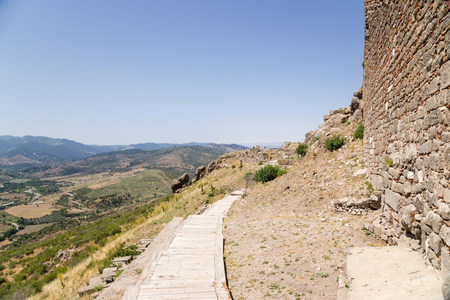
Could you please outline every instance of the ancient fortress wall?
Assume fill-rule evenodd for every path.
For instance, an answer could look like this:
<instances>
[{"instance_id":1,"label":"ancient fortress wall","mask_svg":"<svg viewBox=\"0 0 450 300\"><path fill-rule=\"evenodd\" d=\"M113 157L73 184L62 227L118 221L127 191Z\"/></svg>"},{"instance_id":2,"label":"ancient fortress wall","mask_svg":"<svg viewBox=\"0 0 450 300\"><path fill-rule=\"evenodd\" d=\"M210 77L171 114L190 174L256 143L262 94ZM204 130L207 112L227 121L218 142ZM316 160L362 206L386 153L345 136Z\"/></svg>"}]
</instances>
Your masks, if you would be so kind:
<instances>
[{"instance_id":1,"label":"ancient fortress wall","mask_svg":"<svg viewBox=\"0 0 450 300\"><path fill-rule=\"evenodd\" d=\"M450 243L450 50L450 1L436 0L365 0L365 47L363 92L365 133L364 137L366 166L376 193L382 197L383 204L383 212L379 221L374 223L374 231L392 244L396 244L402 235L410 237L410 245L426 254L433 265L439 269L441 265L441 256L446 259Z\"/></svg>"}]
</instances>

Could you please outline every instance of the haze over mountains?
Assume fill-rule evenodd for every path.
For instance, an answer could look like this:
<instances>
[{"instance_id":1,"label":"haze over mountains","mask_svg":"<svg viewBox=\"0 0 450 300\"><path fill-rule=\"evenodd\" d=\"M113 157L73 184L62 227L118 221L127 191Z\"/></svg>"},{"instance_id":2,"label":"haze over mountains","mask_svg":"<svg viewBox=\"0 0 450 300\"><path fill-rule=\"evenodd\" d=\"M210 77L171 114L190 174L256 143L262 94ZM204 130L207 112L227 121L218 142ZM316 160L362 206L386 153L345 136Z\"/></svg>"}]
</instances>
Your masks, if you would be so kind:
<instances>
[{"instance_id":1,"label":"haze over mountains","mask_svg":"<svg viewBox=\"0 0 450 300\"><path fill-rule=\"evenodd\" d=\"M170 143L152 143L154 142L126 145L105 146L97 145L87 145L67 139L58 139L40 136L32 136L16 137L7 135L5 136L0 136L0 165L7 166L22 164L35 164L78 160L102 153L132 149L138 149L147 151L180 146L195 146L206 147L226 152L238 151L247 148L241 145L231 144L197 143L194 142L182 144Z\"/></svg>"}]
</instances>

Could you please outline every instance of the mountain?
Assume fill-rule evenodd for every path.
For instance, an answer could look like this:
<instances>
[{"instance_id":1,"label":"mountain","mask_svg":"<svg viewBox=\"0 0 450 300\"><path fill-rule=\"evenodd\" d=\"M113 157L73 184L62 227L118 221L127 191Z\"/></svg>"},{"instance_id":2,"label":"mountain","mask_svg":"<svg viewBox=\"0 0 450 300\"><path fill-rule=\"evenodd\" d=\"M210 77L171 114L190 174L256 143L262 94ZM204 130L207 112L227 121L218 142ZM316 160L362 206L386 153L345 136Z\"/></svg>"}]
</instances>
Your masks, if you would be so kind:
<instances>
[{"instance_id":1,"label":"mountain","mask_svg":"<svg viewBox=\"0 0 450 300\"><path fill-rule=\"evenodd\" d=\"M201 143L187 143L183 144L167 143L146 143L127 145L107 146L91 145L87 145L67 139L57 139L40 136L26 136L22 137L6 136L0 136L0 166L10 166L25 165L45 163L45 164L79 160L102 153L127 149L137 149L149 151L181 146L197 146L206 147L226 152L238 151L245 148L244 146L236 145Z\"/></svg>"},{"instance_id":2,"label":"mountain","mask_svg":"<svg viewBox=\"0 0 450 300\"><path fill-rule=\"evenodd\" d=\"M177 146L148 151L139 149L130 149L103 153L88 157L77 161L73 161L57 164L52 167L30 168L30 171L34 176L43 177L58 175L85 174L90 174L106 172L122 172L134 169L156 169L164 171L169 178L175 178L185 173L192 175L199 166L208 165L211 161L215 160L225 153L225 151L208 147L196 146Z\"/></svg>"},{"instance_id":3,"label":"mountain","mask_svg":"<svg viewBox=\"0 0 450 300\"><path fill-rule=\"evenodd\" d=\"M128 147L145 150L155 150L179 146L198 146L211 148L225 151L226 152L230 152L239 151L248 148L242 145L232 144L226 144L204 143L199 143L193 142L180 144L170 143L154 143L150 142L150 143L133 144Z\"/></svg>"},{"instance_id":4,"label":"mountain","mask_svg":"<svg viewBox=\"0 0 450 300\"><path fill-rule=\"evenodd\" d=\"M66 139L57 139L39 136L38 137L32 136L17 137L9 136L0 136L0 157L13 164L16 163L29 163L29 160L46 163L70 160L76 160L107 151L112 151L116 148L105 146L90 146Z\"/></svg>"}]
</instances>

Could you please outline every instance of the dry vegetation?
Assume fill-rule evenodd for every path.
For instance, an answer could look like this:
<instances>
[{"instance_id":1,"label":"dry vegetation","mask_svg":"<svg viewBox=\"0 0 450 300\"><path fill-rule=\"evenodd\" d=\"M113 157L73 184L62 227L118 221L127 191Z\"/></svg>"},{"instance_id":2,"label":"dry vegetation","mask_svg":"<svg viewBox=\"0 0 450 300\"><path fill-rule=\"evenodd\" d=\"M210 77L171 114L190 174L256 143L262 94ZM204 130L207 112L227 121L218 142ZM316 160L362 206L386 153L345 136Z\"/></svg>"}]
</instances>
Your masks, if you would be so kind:
<instances>
[{"instance_id":1,"label":"dry vegetation","mask_svg":"<svg viewBox=\"0 0 450 300\"><path fill-rule=\"evenodd\" d=\"M367 191L364 177L356 178L352 176L353 172L363 167L361 141L353 141L337 151L330 152L318 146L323 141L317 141L308 154L292 166L286 174L270 182L253 186L245 198L235 203L225 221L225 256L229 283L234 299L261 299L265 298L290 299L335 299L337 294L339 269L345 269L345 259L349 247L358 246L380 246L385 244L362 230L365 218L349 214L336 213L332 207L332 200L348 196L366 197ZM352 128L348 126L342 133L348 136Z\"/></svg>"},{"instance_id":2,"label":"dry vegetation","mask_svg":"<svg viewBox=\"0 0 450 300\"><path fill-rule=\"evenodd\" d=\"M91 277L97 273L97 267L110 251L124 241L126 245L137 244L141 238L152 238L157 235L162 228L175 216L186 217L197 212L207 204L212 203L219 199L223 198L224 193L238 189L242 189L244 184L244 174L255 166L239 168L231 166L239 163L236 158L232 158L224 163L222 168L215 171L211 174L198 182L182 190L181 194L175 194L169 201L160 203L149 213L147 218L141 218L135 221L129 230L124 227L124 232L109 239L109 241L106 246L96 251L87 259L65 273L59 276L57 280L45 285L41 293L35 295L30 299L70 299L75 297L77 289L88 281ZM80 299L89 299L88 295Z\"/></svg>"}]
</instances>

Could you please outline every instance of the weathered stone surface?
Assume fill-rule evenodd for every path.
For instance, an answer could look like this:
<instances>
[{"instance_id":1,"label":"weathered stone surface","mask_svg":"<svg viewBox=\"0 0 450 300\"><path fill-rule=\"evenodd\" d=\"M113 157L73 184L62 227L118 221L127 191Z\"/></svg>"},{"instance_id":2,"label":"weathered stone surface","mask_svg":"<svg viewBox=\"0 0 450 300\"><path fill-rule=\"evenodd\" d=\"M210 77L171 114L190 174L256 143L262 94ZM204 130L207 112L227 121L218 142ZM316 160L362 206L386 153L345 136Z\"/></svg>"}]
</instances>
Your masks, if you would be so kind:
<instances>
[{"instance_id":1,"label":"weathered stone surface","mask_svg":"<svg viewBox=\"0 0 450 300\"><path fill-rule=\"evenodd\" d=\"M439 234L439 232L443 224L442 218L437 214L431 211L429 211L425 219L425 224L431 227L435 233Z\"/></svg>"},{"instance_id":2,"label":"weathered stone surface","mask_svg":"<svg viewBox=\"0 0 450 300\"><path fill-rule=\"evenodd\" d=\"M446 189L444 192L444 200L446 203L450 203L450 189Z\"/></svg>"},{"instance_id":3,"label":"weathered stone surface","mask_svg":"<svg viewBox=\"0 0 450 300\"><path fill-rule=\"evenodd\" d=\"M373 195L375 196L369 198L369 199L366 198L356 199L352 197L347 197L335 200L334 202L334 206L338 211L343 210L348 210L359 209L363 210L372 209L379 209L381 205L380 200L377 196Z\"/></svg>"},{"instance_id":4,"label":"weathered stone surface","mask_svg":"<svg viewBox=\"0 0 450 300\"><path fill-rule=\"evenodd\" d=\"M206 170L205 166L200 166L196 171L193 176L192 183L194 183L198 181L206 174Z\"/></svg>"},{"instance_id":5,"label":"weathered stone surface","mask_svg":"<svg viewBox=\"0 0 450 300\"><path fill-rule=\"evenodd\" d=\"M441 289L444 300L450 300L450 276L447 276L443 278L444 280L444 282Z\"/></svg>"},{"instance_id":6,"label":"weathered stone surface","mask_svg":"<svg viewBox=\"0 0 450 300\"><path fill-rule=\"evenodd\" d=\"M411 205L406 206L401 208L399 214L400 222L403 227L404 228L409 232L413 231L412 230L412 226L415 221L415 215L418 214L417 210L415 206L411 204Z\"/></svg>"},{"instance_id":7,"label":"weathered stone surface","mask_svg":"<svg viewBox=\"0 0 450 300\"><path fill-rule=\"evenodd\" d=\"M445 203L440 203L438 207L438 212L441 217L446 220L449 220L450 218L450 210L449 206Z\"/></svg>"},{"instance_id":8,"label":"weathered stone surface","mask_svg":"<svg viewBox=\"0 0 450 300\"><path fill-rule=\"evenodd\" d=\"M353 177L365 176L366 175L366 171L368 171L364 168L365 169L359 169L353 173Z\"/></svg>"},{"instance_id":9,"label":"weathered stone surface","mask_svg":"<svg viewBox=\"0 0 450 300\"><path fill-rule=\"evenodd\" d=\"M398 194L394 192L389 189L386 189L385 192L385 201L394 211L398 212L400 208L401 204L401 196Z\"/></svg>"},{"instance_id":10,"label":"weathered stone surface","mask_svg":"<svg viewBox=\"0 0 450 300\"><path fill-rule=\"evenodd\" d=\"M92 277L89 281L89 286L103 285L103 281L101 277L102 276L96 276Z\"/></svg>"},{"instance_id":11,"label":"weathered stone surface","mask_svg":"<svg viewBox=\"0 0 450 300\"><path fill-rule=\"evenodd\" d=\"M429 237L429 245L433 250L438 257L440 254L441 248L443 244L441 238L436 233L432 232Z\"/></svg>"},{"instance_id":12,"label":"weathered stone surface","mask_svg":"<svg viewBox=\"0 0 450 300\"><path fill-rule=\"evenodd\" d=\"M114 264L122 264L122 265L130 263L132 258L131 256L126 256L122 257L118 257L114 258L113 263Z\"/></svg>"},{"instance_id":13,"label":"weathered stone surface","mask_svg":"<svg viewBox=\"0 0 450 300\"><path fill-rule=\"evenodd\" d=\"M83 296L91 294L95 292L96 288L97 287L93 285L89 285L87 286L86 286L79 288L77 292L79 296ZM102 283L101 285L103 285Z\"/></svg>"},{"instance_id":14,"label":"weathered stone surface","mask_svg":"<svg viewBox=\"0 0 450 300\"><path fill-rule=\"evenodd\" d=\"M444 225L441 228L440 232L440 236L444 241L447 246L450 246L450 228L448 226Z\"/></svg>"},{"instance_id":15,"label":"weathered stone surface","mask_svg":"<svg viewBox=\"0 0 450 300\"><path fill-rule=\"evenodd\" d=\"M442 65L442 66L440 70L441 84L440 89L443 90L449 86L450 86L450 61L449 61Z\"/></svg>"},{"instance_id":16,"label":"weathered stone surface","mask_svg":"<svg viewBox=\"0 0 450 300\"><path fill-rule=\"evenodd\" d=\"M171 186L172 192L174 193L179 189L180 189L185 186L189 183L189 177L187 173L184 174L173 182Z\"/></svg>"},{"instance_id":17,"label":"weathered stone surface","mask_svg":"<svg viewBox=\"0 0 450 300\"><path fill-rule=\"evenodd\" d=\"M450 276L450 256L449 249L447 246L443 246L442 248L441 246L441 270L442 278L447 278L445 277Z\"/></svg>"}]
</instances>

